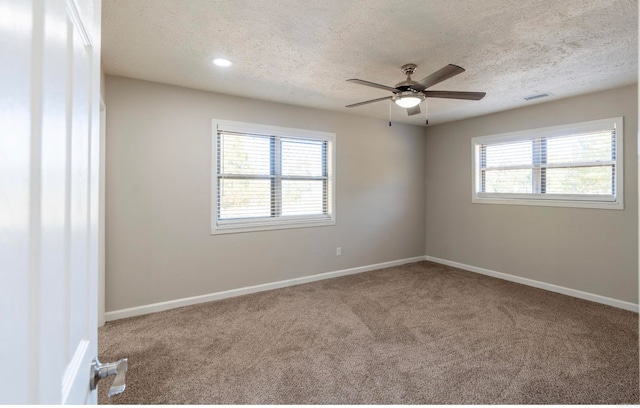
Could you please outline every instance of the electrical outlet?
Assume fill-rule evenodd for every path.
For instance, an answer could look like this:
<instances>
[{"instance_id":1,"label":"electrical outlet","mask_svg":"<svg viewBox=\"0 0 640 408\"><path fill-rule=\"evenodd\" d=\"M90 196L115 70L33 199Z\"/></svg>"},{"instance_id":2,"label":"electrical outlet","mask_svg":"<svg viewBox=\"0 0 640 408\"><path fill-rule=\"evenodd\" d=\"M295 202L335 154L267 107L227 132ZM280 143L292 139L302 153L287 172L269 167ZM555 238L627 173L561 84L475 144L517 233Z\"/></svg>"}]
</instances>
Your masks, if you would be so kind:
<instances>
[{"instance_id":1,"label":"electrical outlet","mask_svg":"<svg viewBox=\"0 0 640 408\"><path fill-rule=\"evenodd\" d=\"M341 247L337 247L336 250L336 256L341 256L342 252Z\"/></svg>"}]
</instances>

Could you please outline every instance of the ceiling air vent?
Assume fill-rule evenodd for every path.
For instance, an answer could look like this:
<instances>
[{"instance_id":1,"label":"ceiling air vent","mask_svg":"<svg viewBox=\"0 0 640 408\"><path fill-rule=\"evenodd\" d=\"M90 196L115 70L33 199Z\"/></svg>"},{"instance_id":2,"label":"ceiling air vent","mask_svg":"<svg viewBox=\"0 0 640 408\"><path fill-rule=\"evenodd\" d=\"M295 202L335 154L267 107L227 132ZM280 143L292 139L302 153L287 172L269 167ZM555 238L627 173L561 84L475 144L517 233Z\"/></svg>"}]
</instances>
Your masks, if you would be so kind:
<instances>
[{"instance_id":1,"label":"ceiling air vent","mask_svg":"<svg viewBox=\"0 0 640 408\"><path fill-rule=\"evenodd\" d=\"M539 94L531 95L524 97L523 99L527 101L535 100L548 97L553 95L552 93L548 92L547 93L543 93Z\"/></svg>"}]
</instances>

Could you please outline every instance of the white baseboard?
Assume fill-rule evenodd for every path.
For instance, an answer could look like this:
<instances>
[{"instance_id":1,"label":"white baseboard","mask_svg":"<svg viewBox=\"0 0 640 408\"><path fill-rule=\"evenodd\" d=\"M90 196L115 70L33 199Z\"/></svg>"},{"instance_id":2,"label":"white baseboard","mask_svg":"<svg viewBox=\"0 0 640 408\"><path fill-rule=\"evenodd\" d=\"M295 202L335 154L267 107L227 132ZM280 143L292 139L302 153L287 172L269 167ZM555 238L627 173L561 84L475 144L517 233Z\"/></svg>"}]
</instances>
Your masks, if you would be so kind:
<instances>
[{"instance_id":1,"label":"white baseboard","mask_svg":"<svg viewBox=\"0 0 640 408\"><path fill-rule=\"evenodd\" d=\"M152 304L108 312L105 315L105 320L110 321L153 313L176 308L217 300L307 283L343 276L349 275L426 260L485 275L534 287L619 308L635 312L639 312L639 305L632 303L543 282L451 261L430 256L421 256L405 259L364 266L319 274L231 290Z\"/></svg>"},{"instance_id":2,"label":"white baseboard","mask_svg":"<svg viewBox=\"0 0 640 408\"><path fill-rule=\"evenodd\" d=\"M434 257L426 255L425 259L429 261L489 276L526 285L570 296L599 303L635 312L639 312L639 305L632 303L577 290L543 282L491 270L464 264Z\"/></svg>"},{"instance_id":3,"label":"white baseboard","mask_svg":"<svg viewBox=\"0 0 640 408\"><path fill-rule=\"evenodd\" d=\"M409 258L347 269L308 276L242 288L235 289L203 295L157 303L113 311L105 313L105 317L106 321L110 321L153 313L176 308L217 300L270 290L297 285L343 276L349 275L416 262L425 260L425 256Z\"/></svg>"}]
</instances>

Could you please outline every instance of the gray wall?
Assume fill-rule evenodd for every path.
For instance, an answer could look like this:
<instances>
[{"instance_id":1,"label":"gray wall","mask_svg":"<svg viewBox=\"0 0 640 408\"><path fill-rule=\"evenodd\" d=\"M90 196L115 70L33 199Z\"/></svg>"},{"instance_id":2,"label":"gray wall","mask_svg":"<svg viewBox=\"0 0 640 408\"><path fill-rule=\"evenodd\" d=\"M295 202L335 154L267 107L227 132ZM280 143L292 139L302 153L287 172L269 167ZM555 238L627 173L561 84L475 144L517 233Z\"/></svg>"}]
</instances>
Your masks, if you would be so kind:
<instances>
[{"instance_id":1,"label":"gray wall","mask_svg":"<svg viewBox=\"0 0 640 408\"><path fill-rule=\"evenodd\" d=\"M115 310L344 269L424 255L425 241L424 231L425 219L424 128L397 124L390 127L386 121L217 94L118 77L106 76L107 131L106 226L106 312ZM213 118L332 132L336 133L336 205L337 225L332 226L210 236L211 126ZM335 256L337 246L342 247L342 257Z\"/></svg>"},{"instance_id":2,"label":"gray wall","mask_svg":"<svg viewBox=\"0 0 640 408\"><path fill-rule=\"evenodd\" d=\"M528 107L427 128L426 133L426 188L427 194L426 255L588 292L638 304L638 250L637 85L589 95L539 104ZM507 205L471 204L471 137L593 120L624 115L624 210L611 210Z\"/></svg>"}]
</instances>

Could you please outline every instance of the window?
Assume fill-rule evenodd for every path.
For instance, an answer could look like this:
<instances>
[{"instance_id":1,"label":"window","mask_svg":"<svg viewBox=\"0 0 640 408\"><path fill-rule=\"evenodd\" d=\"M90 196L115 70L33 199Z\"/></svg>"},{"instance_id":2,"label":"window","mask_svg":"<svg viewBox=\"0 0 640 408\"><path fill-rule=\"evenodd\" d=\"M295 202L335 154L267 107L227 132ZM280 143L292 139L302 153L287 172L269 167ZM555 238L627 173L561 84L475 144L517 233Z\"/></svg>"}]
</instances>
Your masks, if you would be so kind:
<instances>
[{"instance_id":1,"label":"window","mask_svg":"<svg viewBox=\"0 0 640 408\"><path fill-rule=\"evenodd\" d=\"M213 158L212 233L242 232L275 229L335 225L334 197L334 169L333 165L335 134L331 133L217 120L213 120Z\"/></svg>"},{"instance_id":2,"label":"window","mask_svg":"<svg viewBox=\"0 0 640 408\"><path fill-rule=\"evenodd\" d=\"M613 118L491 136L472 138L473 154L473 188L472 203L485 203L537 205L623 209L623 117Z\"/></svg>"}]
</instances>

